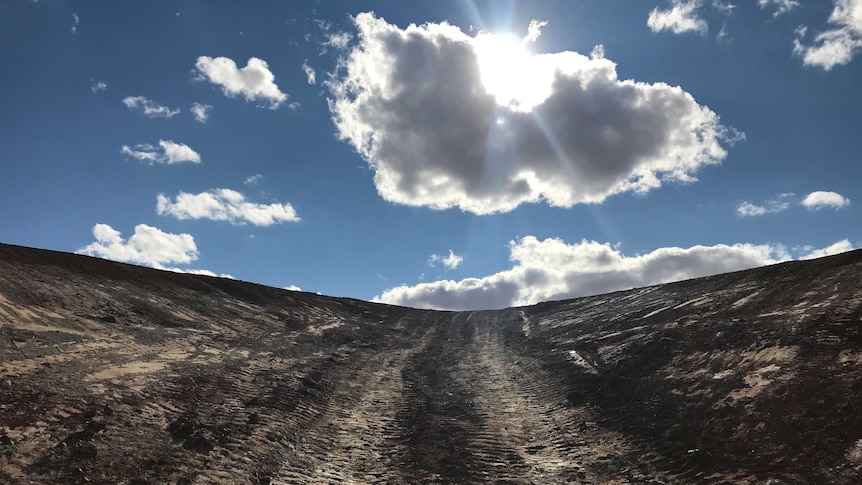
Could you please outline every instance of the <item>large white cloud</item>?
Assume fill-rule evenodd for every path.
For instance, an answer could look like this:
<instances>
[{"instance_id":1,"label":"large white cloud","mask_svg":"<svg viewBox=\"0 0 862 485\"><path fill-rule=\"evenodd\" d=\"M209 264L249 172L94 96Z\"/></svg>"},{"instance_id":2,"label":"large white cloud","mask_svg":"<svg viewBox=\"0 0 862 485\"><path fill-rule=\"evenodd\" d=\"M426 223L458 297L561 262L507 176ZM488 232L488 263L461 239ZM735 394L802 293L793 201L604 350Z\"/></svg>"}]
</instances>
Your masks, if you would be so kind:
<instances>
[{"instance_id":1,"label":"large white cloud","mask_svg":"<svg viewBox=\"0 0 862 485\"><path fill-rule=\"evenodd\" d=\"M665 30L678 34L689 32L696 32L703 35L707 33L708 29L707 23L699 15L699 9L701 6L701 0L691 0L687 1L677 0L672 0L670 8L664 10L657 7L652 10L649 15L647 21L648 27L654 32L659 32Z\"/></svg>"},{"instance_id":2,"label":"large white cloud","mask_svg":"<svg viewBox=\"0 0 862 485\"><path fill-rule=\"evenodd\" d=\"M821 32L814 37L813 44L809 45L803 44L802 39L807 29L803 28L798 31L800 37L794 40L794 52L802 57L804 64L820 67L827 71L838 65L843 65L849 63L855 55L862 51L862 0L833 0L834 8L828 20L835 28Z\"/></svg>"},{"instance_id":3,"label":"large white cloud","mask_svg":"<svg viewBox=\"0 0 862 485\"><path fill-rule=\"evenodd\" d=\"M615 64L604 57L598 48L591 58L574 52L531 54L520 40L484 33L471 37L452 25L431 23L402 29L365 12L354 19L360 38L329 85L332 95L330 106L339 137L352 145L374 169L374 180L381 197L393 202L441 209L455 207L479 214L510 211L522 203L544 201L553 206L569 207L578 203L599 203L610 195L631 191L644 192L660 186L663 180L692 181L698 168L719 162L727 156L721 141L732 142L740 134L721 125L718 116L679 87L618 80Z\"/></svg>"},{"instance_id":4,"label":"large white cloud","mask_svg":"<svg viewBox=\"0 0 862 485\"><path fill-rule=\"evenodd\" d=\"M617 247L592 241L568 244L558 239L539 240L531 235L509 244L513 268L481 278L469 278L458 281L446 280L392 288L375 297L375 301L420 308L462 310L500 308L546 301L598 294L751 268L790 259L790 253L781 245L761 245L745 244L660 248L644 255L626 256ZM851 249L852 245L844 241L827 249L810 251L807 256L815 257Z\"/></svg>"},{"instance_id":5,"label":"large white cloud","mask_svg":"<svg viewBox=\"0 0 862 485\"><path fill-rule=\"evenodd\" d=\"M205 79L221 87L225 95L229 97L243 96L247 101L261 101L271 109L276 109L288 99L287 95L279 90L278 86L274 83L275 76L269 69L267 62L261 59L253 57L248 60L246 67L240 68L232 59L225 57L210 58L212 57L202 56L197 59L196 68L200 78Z\"/></svg>"},{"instance_id":6,"label":"large white cloud","mask_svg":"<svg viewBox=\"0 0 862 485\"><path fill-rule=\"evenodd\" d=\"M804 206L809 209L816 210L827 208L838 209L845 207L850 204L850 200L838 193L830 191L816 191L807 195L801 203Z\"/></svg>"},{"instance_id":7,"label":"large white cloud","mask_svg":"<svg viewBox=\"0 0 862 485\"><path fill-rule=\"evenodd\" d=\"M122 100L123 104L130 109L141 111L145 116L152 118L160 118L158 117L169 119L181 112L180 109L172 110L166 106L161 105L150 99L143 96L134 96L130 97L127 97Z\"/></svg>"},{"instance_id":8,"label":"large white cloud","mask_svg":"<svg viewBox=\"0 0 862 485\"><path fill-rule=\"evenodd\" d=\"M173 200L160 193L157 198L157 213L161 215L170 215L182 220L187 219L206 219L218 221L228 221L235 224L243 224L248 223L258 226L266 226L283 222L294 222L301 221L291 203L281 203L263 204L248 202L242 193L229 189L222 188L194 194L182 192Z\"/></svg>"},{"instance_id":9,"label":"large white cloud","mask_svg":"<svg viewBox=\"0 0 862 485\"><path fill-rule=\"evenodd\" d=\"M147 161L151 164L156 163L172 164L185 162L196 163L201 163L201 156L187 145L180 143L176 143L172 141L160 140L158 147L150 144L143 144L135 145L133 148L127 145L121 147L121 154L143 161Z\"/></svg>"},{"instance_id":10,"label":"large white cloud","mask_svg":"<svg viewBox=\"0 0 862 485\"><path fill-rule=\"evenodd\" d=\"M122 237L120 232L105 224L96 224L93 228L93 234L96 241L78 250L78 253L124 262L140 264L159 268L163 268L162 264L186 264L198 259L198 251L193 237L189 234L173 234L164 232L157 228L143 224L136 225L134 234L126 240Z\"/></svg>"}]
</instances>

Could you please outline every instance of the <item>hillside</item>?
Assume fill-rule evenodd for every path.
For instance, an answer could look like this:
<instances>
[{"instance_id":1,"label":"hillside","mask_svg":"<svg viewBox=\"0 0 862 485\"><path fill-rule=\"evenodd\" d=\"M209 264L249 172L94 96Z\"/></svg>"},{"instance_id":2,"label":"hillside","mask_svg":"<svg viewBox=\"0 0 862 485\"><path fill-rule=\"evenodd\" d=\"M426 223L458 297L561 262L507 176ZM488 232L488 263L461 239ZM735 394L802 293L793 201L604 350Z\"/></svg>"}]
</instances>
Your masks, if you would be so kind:
<instances>
[{"instance_id":1,"label":"hillside","mask_svg":"<svg viewBox=\"0 0 862 485\"><path fill-rule=\"evenodd\" d=\"M862 251L610 294L498 311L468 312L425 311L289 291L225 279L167 272L63 253L0 244L0 483L513 483L861 483L862 472Z\"/></svg>"}]
</instances>

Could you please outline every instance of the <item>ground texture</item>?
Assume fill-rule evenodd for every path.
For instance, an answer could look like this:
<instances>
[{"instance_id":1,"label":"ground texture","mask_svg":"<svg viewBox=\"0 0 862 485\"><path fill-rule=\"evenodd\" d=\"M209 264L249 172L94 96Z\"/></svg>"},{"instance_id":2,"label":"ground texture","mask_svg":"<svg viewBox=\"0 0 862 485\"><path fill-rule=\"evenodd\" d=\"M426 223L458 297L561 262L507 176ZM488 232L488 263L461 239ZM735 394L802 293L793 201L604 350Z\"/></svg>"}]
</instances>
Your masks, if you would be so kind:
<instances>
[{"instance_id":1,"label":"ground texture","mask_svg":"<svg viewBox=\"0 0 862 485\"><path fill-rule=\"evenodd\" d=\"M237 281L164 272L63 253L0 245L0 483L178 483L487 483L506 484L601 483L862 483L862 252L536 306L485 312L422 311L276 289Z\"/></svg>"}]
</instances>

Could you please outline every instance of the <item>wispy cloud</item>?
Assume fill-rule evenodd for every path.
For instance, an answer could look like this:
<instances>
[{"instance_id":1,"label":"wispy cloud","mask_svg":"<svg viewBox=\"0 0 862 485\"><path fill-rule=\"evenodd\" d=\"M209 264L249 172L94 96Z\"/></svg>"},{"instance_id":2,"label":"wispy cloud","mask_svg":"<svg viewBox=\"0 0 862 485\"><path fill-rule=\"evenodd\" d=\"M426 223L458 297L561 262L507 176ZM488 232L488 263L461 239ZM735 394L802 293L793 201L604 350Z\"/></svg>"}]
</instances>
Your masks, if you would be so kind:
<instances>
[{"instance_id":1,"label":"wispy cloud","mask_svg":"<svg viewBox=\"0 0 862 485\"><path fill-rule=\"evenodd\" d=\"M306 75L308 84L312 85L316 84L316 75L315 71L312 67L308 65L307 60L302 63L302 68Z\"/></svg>"},{"instance_id":2,"label":"wispy cloud","mask_svg":"<svg viewBox=\"0 0 862 485\"><path fill-rule=\"evenodd\" d=\"M123 99L122 101L125 106L133 110L138 110L146 116L150 118L164 118L169 119L181 113L180 109L172 110L166 106L160 104L144 96L131 96Z\"/></svg>"},{"instance_id":3,"label":"wispy cloud","mask_svg":"<svg viewBox=\"0 0 862 485\"><path fill-rule=\"evenodd\" d=\"M796 194L790 193L784 193L773 199L767 200L759 204L755 204L748 201L744 201L738 205L736 211L739 216L746 217L760 216L770 213L775 213L783 211L787 209L791 206L791 198Z\"/></svg>"},{"instance_id":4,"label":"wispy cloud","mask_svg":"<svg viewBox=\"0 0 862 485\"><path fill-rule=\"evenodd\" d=\"M194 102L191 106L190 110L194 116L195 120L201 123L205 123L208 119L213 108L214 107L208 104L203 104L198 102Z\"/></svg>"},{"instance_id":5,"label":"wispy cloud","mask_svg":"<svg viewBox=\"0 0 862 485\"><path fill-rule=\"evenodd\" d=\"M92 93L98 93L102 91L104 91L108 88L108 84L104 81L96 81L92 79L91 80L91 85L90 89Z\"/></svg>"},{"instance_id":6,"label":"wispy cloud","mask_svg":"<svg viewBox=\"0 0 862 485\"><path fill-rule=\"evenodd\" d=\"M800 6L800 2L797 0L758 0L758 3L761 9L774 8L773 16L776 17L787 13L795 9Z\"/></svg>"},{"instance_id":7,"label":"wispy cloud","mask_svg":"<svg viewBox=\"0 0 862 485\"><path fill-rule=\"evenodd\" d=\"M180 143L176 143L172 141L160 140L158 147L150 144L139 144L132 147L125 145L121 147L121 154L143 161L147 161L151 163L159 163L170 164L186 162L195 163L201 163L201 156L187 145Z\"/></svg>"}]
</instances>

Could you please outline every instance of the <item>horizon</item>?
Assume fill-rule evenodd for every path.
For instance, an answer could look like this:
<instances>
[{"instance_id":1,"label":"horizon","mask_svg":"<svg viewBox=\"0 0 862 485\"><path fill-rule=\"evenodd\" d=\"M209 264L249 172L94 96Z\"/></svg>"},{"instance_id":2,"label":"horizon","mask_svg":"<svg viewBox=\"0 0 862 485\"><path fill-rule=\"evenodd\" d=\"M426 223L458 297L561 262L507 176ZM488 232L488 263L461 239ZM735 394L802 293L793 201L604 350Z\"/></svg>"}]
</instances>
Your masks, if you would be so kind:
<instances>
[{"instance_id":1,"label":"horizon","mask_svg":"<svg viewBox=\"0 0 862 485\"><path fill-rule=\"evenodd\" d=\"M674 0L631 3L453 1L413 4L335 1L212 6L201 1L108 4L42 0L14 0L0 4L0 63L10 67L0 79L2 158L0 240L8 244L82 254L159 269L234 278L268 286L412 307L457 310L511 307L619 291L850 251L862 246L859 211L862 141L858 135L862 98L856 95L862 70L862 0L710 2Z\"/></svg>"}]
</instances>

